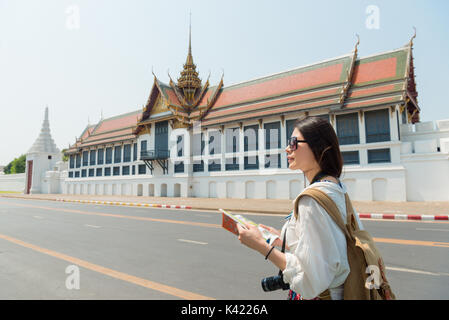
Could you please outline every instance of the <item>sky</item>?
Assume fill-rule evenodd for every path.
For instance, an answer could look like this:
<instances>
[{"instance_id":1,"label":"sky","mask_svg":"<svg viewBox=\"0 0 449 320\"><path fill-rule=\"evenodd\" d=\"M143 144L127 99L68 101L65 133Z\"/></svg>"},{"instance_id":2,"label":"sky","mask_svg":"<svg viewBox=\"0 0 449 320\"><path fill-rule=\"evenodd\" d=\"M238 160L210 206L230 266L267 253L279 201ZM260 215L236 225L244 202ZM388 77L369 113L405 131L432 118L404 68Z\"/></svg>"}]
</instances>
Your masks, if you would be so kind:
<instances>
[{"instance_id":1,"label":"sky","mask_svg":"<svg viewBox=\"0 0 449 320\"><path fill-rule=\"evenodd\" d=\"M408 43L416 26L417 34L414 44L415 70L421 121L449 119L449 106L445 97L449 67L449 0L406 0L384 1L343 0L339 1L261 0L94 0L0 0L0 165L4 165L28 151L40 133L46 106L48 106L51 134L58 148L63 149L74 143L88 123L96 124L102 116L106 118L141 109L147 101L154 78L152 72L163 82L168 82L168 72L174 80L178 77L187 56L190 16L192 29L192 54L201 78L205 81L210 73L210 85L217 85L223 73L225 86L288 70L353 52L357 34L361 37L357 55L362 57L399 48Z\"/></svg>"}]
</instances>

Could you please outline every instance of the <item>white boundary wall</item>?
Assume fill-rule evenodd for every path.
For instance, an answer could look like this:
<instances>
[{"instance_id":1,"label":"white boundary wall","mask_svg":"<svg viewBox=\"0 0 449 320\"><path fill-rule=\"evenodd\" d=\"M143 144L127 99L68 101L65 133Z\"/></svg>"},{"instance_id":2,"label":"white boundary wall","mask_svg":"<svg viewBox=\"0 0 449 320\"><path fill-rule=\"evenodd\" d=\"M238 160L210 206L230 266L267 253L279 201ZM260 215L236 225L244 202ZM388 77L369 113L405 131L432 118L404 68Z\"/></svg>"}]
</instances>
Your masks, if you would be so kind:
<instances>
[{"instance_id":1,"label":"white boundary wall","mask_svg":"<svg viewBox=\"0 0 449 320\"><path fill-rule=\"evenodd\" d=\"M407 201L449 201L449 119L444 120L423 122L412 125L401 125L401 162L406 170L406 175Z\"/></svg>"},{"instance_id":2,"label":"white boundary wall","mask_svg":"<svg viewBox=\"0 0 449 320\"><path fill-rule=\"evenodd\" d=\"M238 199L288 199L293 200L304 188L304 179L301 171L293 172L288 170L278 170L273 174L264 173L251 175L245 174L233 174L209 176L197 176L189 178L185 175L179 174L173 177L160 178L156 177L150 178L143 176L126 177L88 178L66 179L64 193L73 194L96 195L121 195L167 197L233 198ZM387 167L377 166L369 168L345 168L341 180L347 188L351 199L362 201L406 201L405 169L401 166L391 166Z\"/></svg>"},{"instance_id":3,"label":"white boundary wall","mask_svg":"<svg viewBox=\"0 0 449 320\"><path fill-rule=\"evenodd\" d=\"M0 191L6 191L23 192L25 188L25 173L20 173L22 174L1 174L0 177Z\"/></svg>"},{"instance_id":4,"label":"white boundary wall","mask_svg":"<svg viewBox=\"0 0 449 320\"><path fill-rule=\"evenodd\" d=\"M449 201L449 120L442 120L435 122L425 122L413 125L408 124L400 125L400 141L397 136L394 141L372 144L363 143L356 146L361 153L361 164L344 166L341 180L346 186L352 200L361 201ZM99 195L120 195L170 197L231 198L244 199L294 199L304 188L303 174L299 171L293 172L288 169L244 170L195 173L173 173L173 162L169 170L172 174L163 177L160 168L156 165L154 175L143 175L79 178L65 178L61 188L63 193ZM389 147L391 151L391 163L379 164L367 164L366 148L379 147ZM223 164L225 157L220 155ZM348 146L342 146L343 152ZM285 161L283 155L281 161Z\"/></svg>"},{"instance_id":5,"label":"white boundary wall","mask_svg":"<svg viewBox=\"0 0 449 320\"><path fill-rule=\"evenodd\" d=\"M423 122L413 125L404 123L398 128L393 125L391 141L367 144L361 129L361 144L341 147L342 151L360 150L360 165L345 165L341 179L346 186L352 200L361 201L449 201L449 120L440 120L435 122ZM170 174L164 176L159 166L155 166L154 174L102 177L68 178L68 172L61 167L54 171L46 171L43 192L74 194L174 197L228 198L245 199L293 199L304 189L304 179L301 171L293 172L287 168L262 170L264 161L260 161L259 170L242 170L242 160L246 153L240 152L238 156L240 160L240 171L223 171L225 160L228 155L223 153L212 156L201 156L205 161L205 171L201 173L192 173L191 168L184 173L174 173L174 165L171 160L169 167ZM367 150L374 148L389 148L391 153L391 163L368 164ZM222 171L209 172L207 168L207 159L216 158L221 160ZM281 153L281 163L286 163L285 150L275 148L274 153ZM225 142L222 138L220 150L225 150ZM283 129L281 135L282 141L287 141ZM139 161L128 163L136 166L144 162ZM153 139L146 137L141 138L147 138L150 148ZM264 144L262 133L258 143ZM243 145L243 135L240 135L240 145ZM391 123L396 123L393 113ZM185 157L173 160L189 160ZM169 147L173 146L174 142L170 140ZM256 152L263 156L263 151ZM140 139L137 142L140 149Z\"/></svg>"}]
</instances>

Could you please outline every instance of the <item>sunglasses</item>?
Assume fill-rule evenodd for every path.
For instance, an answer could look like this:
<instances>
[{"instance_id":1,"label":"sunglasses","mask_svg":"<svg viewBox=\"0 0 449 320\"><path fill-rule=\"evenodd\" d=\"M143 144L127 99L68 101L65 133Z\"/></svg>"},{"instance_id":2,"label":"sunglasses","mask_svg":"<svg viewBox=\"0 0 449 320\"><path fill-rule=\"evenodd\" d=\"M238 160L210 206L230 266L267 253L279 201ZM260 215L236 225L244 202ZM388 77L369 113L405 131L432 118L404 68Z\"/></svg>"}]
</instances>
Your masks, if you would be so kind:
<instances>
[{"instance_id":1,"label":"sunglasses","mask_svg":"<svg viewBox=\"0 0 449 320\"><path fill-rule=\"evenodd\" d=\"M290 148L290 150L295 151L297 148L297 143L302 142L308 143L307 142L306 140L298 140L297 137L290 137L288 140L288 145Z\"/></svg>"}]
</instances>

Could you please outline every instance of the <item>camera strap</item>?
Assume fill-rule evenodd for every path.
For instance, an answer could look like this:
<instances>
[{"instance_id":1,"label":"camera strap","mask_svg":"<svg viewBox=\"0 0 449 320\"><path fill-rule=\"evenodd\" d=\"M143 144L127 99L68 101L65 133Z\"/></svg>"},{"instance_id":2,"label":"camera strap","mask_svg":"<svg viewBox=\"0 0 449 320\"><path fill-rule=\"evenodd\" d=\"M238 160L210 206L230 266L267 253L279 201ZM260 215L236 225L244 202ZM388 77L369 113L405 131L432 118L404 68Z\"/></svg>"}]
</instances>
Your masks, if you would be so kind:
<instances>
[{"instance_id":1,"label":"camera strap","mask_svg":"<svg viewBox=\"0 0 449 320\"><path fill-rule=\"evenodd\" d=\"M284 234L283 239L281 252L284 253L285 251L285 247L286 237L287 229L286 227ZM282 270L280 268L279 272L279 276L283 275L282 274Z\"/></svg>"}]
</instances>

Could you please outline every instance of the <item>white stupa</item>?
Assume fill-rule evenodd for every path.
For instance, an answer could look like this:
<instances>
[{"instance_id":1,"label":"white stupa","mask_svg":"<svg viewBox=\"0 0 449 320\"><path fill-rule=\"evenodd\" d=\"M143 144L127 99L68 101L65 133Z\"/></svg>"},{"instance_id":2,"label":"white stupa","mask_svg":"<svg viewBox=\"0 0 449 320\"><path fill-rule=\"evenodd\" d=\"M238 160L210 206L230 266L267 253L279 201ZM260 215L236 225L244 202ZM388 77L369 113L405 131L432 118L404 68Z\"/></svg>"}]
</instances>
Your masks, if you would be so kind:
<instances>
[{"instance_id":1,"label":"white stupa","mask_svg":"<svg viewBox=\"0 0 449 320\"><path fill-rule=\"evenodd\" d=\"M60 151L57 147L51 136L50 131L48 112L48 107L45 108L45 116L40 134L26 155L26 180L24 193L28 194L31 193L48 193L48 190L41 190L46 186L45 173L48 171L54 170L56 163L62 160L62 156Z\"/></svg>"},{"instance_id":2,"label":"white stupa","mask_svg":"<svg viewBox=\"0 0 449 320\"><path fill-rule=\"evenodd\" d=\"M48 115L48 107L46 107L45 112L45 117L43 122L41 131L38 137L30 149L29 148L28 154L35 153L59 153L60 151L56 146L51 136Z\"/></svg>"}]
</instances>

